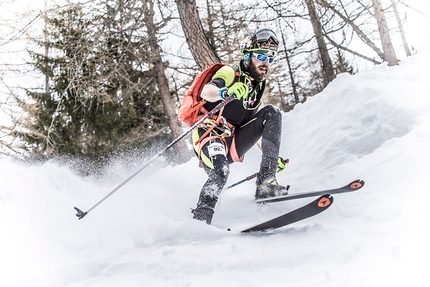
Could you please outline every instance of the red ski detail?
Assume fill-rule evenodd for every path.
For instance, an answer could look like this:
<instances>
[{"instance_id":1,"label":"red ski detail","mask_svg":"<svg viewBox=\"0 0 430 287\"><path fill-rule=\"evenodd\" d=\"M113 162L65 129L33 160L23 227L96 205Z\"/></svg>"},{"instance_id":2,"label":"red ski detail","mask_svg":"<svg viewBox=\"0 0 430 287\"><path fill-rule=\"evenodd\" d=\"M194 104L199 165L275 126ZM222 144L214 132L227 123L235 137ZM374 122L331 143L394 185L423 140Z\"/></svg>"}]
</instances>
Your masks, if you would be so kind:
<instances>
[{"instance_id":1,"label":"red ski detail","mask_svg":"<svg viewBox=\"0 0 430 287\"><path fill-rule=\"evenodd\" d=\"M362 187L364 185L360 182L355 182L351 183L350 187L353 189L358 189Z\"/></svg>"},{"instance_id":2,"label":"red ski detail","mask_svg":"<svg viewBox=\"0 0 430 287\"><path fill-rule=\"evenodd\" d=\"M318 207L325 207L330 204L331 204L331 203L330 199L326 198L321 198L318 202Z\"/></svg>"}]
</instances>

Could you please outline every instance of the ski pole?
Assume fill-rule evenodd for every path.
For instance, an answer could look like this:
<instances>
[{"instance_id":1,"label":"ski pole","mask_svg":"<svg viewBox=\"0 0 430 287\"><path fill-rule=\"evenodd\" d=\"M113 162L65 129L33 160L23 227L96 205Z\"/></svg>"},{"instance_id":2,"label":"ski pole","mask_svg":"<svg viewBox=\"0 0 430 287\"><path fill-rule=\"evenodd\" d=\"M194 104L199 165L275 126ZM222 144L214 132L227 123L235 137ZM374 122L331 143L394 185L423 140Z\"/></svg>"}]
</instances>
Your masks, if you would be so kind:
<instances>
[{"instance_id":1,"label":"ski pole","mask_svg":"<svg viewBox=\"0 0 430 287\"><path fill-rule=\"evenodd\" d=\"M248 181L254 178L258 175L258 171L257 173L255 173L235 183L234 183L231 185L225 188L225 189L229 189L234 187L246 181Z\"/></svg>"},{"instance_id":2,"label":"ski pole","mask_svg":"<svg viewBox=\"0 0 430 287\"><path fill-rule=\"evenodd\" d=\"M236 186L246 181L248 181L254 178L258 175L258 171L257 173L255 173L237 182L232 184L224 189L226 189L226 190ZM282 158L283 163L285 164L289 162L289 159L285 159L284 161Z\"/></svg>"},{"instance_id":3,"label":"ski pole","mask_svg":"<svg viewBox=\"0 0 430 287\"><path fill-rule=\"evenodd\" d=\"M137 171L110 192L92 207L86 211L84 211L74 206L74 208L77 212L76 216L81 219L85 216L109 197L133 178L144 169L151 163L179 141L194 130L196 128L204 121L222 109L222 108L236 98L234 93L225 97L224 101L221 102L216 106L202 118L194 124L186 131L174 140L168 145L159 152L148 161Z\"/></svg>"}]
</instances>

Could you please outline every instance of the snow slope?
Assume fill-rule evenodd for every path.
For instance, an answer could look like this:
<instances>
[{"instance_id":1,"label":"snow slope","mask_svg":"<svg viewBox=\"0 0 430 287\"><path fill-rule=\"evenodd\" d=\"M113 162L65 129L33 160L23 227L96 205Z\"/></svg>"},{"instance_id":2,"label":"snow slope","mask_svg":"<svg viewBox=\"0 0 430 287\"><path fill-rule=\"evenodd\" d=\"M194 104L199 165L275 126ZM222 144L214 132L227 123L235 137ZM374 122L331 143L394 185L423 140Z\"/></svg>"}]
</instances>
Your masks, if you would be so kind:
<instances>
[{"instance_id":1,"label":"snow slope","mask_svg":"<svg viewBox=\"0 0 430 287\"><path fill-rule=\"evenodd\" d=\"M191 219L190 208L195 206L200 188L206 177L195 159L180 166L144 171L81 220L75 218L73 206L87 210L141 166L143 161L113 163L102 178L84 178L77 175L66 165L50 163L39 166L27 166L5 159L0 160L0 175L2 186L0 193L0 286L66 286L70 287L153 286L401 286L429 286L426 264L430 254L427 207L429 201L430 139L430 97L428 90L430 50L427 46L419 54L409 58L396 67L378 66L353 76L341 75L322 92L283 116L282 155L291 159L287 169L278 176L278 182L291 185L290 193L342 186L357 178L365 180L365 187L355 193L336 195L333 206L320 215L267 234L243 235L234 232L308 203L310 199L272 204L264 207L253 205L254 182L247 182L223 193L211 226ZM229 185L257 171L260 155L258 149L253 149L242 164L232 164ZM225 231L229 226L233 231Z\"/></svg>"}]
</instances>

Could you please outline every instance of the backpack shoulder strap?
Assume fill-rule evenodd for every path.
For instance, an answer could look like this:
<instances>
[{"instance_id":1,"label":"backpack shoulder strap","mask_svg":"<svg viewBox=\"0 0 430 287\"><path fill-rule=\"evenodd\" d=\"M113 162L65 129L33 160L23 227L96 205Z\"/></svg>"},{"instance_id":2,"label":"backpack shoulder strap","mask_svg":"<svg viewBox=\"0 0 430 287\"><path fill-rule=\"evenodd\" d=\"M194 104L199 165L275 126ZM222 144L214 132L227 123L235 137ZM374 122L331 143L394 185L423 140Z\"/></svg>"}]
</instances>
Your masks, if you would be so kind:
<instances>
[{"instance_id":1,"label":"backpack shoulder strap","mask_svg":"<svg viewBox=\"0 0 430 287\"><path fill-rule=\"evenodd\" d=\"M234 69L235 73L235 78L233 82L237 82L241 81L241 77L242 73L241 74L240 66L236 64L231 64L228 66L230 66Z\"/></svg>"}]
</instances>

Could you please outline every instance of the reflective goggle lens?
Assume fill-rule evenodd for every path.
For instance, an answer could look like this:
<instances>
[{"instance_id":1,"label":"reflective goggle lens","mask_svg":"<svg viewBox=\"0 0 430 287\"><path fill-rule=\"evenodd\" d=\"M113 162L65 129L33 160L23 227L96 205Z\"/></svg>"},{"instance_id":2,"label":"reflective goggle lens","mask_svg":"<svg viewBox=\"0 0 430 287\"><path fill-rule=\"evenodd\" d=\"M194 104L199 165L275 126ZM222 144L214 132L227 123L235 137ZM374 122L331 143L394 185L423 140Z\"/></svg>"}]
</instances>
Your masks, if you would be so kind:
<instances>
[{"instance_id":1,"label":"reflective goggle lens","mask_svg":"<svg viewBox=\"0 0 430 287\"><path fill-rule=\"evenodd\" d=\"M265 55L260 54L256 54L256 59L262 62L265 62L267 59L269 62L269 64L272 64L273 63L275 59L274 57L270 57Z\"/></svg>"}]
</instances>

